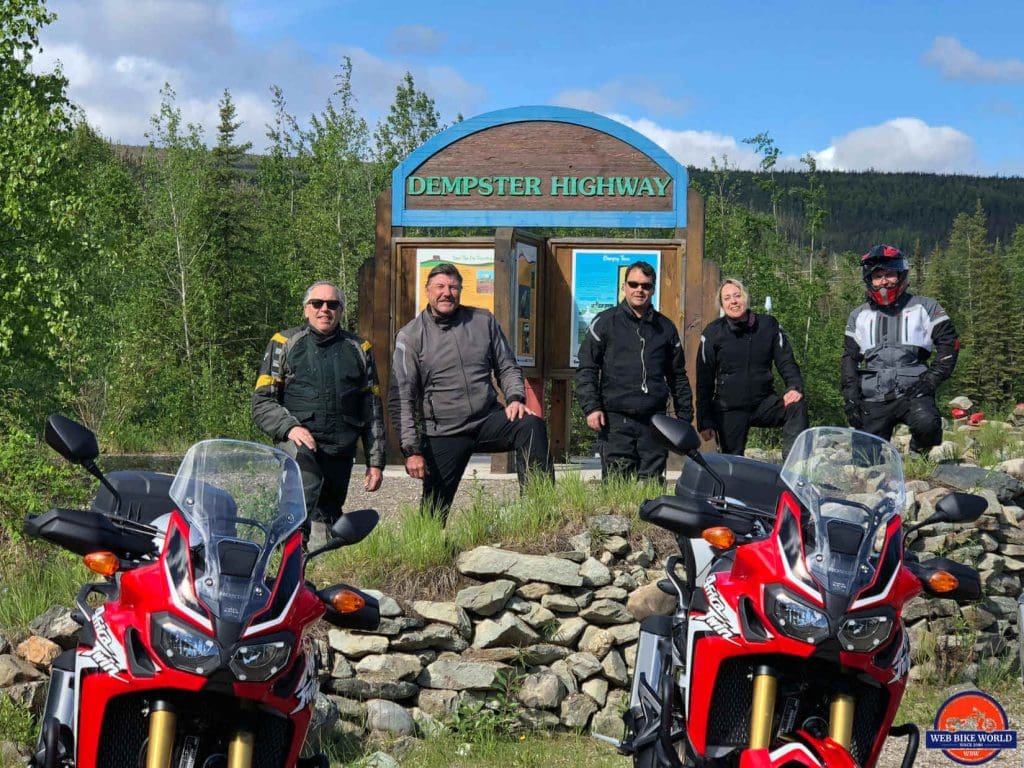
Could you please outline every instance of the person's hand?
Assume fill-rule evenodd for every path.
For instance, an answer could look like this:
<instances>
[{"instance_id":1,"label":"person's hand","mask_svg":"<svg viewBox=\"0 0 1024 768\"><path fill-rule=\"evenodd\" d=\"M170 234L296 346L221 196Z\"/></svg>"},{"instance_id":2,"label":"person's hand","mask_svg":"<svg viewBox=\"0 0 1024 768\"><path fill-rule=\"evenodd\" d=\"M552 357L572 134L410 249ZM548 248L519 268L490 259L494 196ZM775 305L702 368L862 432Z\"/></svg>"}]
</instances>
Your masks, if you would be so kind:
<instances>
[{"instance_id":1,"label":"person's hand","mask_svg":"<svg viewBox=\"0 0 1024 768\"><path fill-rule=\"evenodd\" d=\"M298 446L304 446L312 451L316 451L316 442L313 436L309 430L301 425L297 425L289 430L286 437Z\"/></svg>"},{"instance_id":2,"label":"person's hand","mask_svg":"<svg viewBox=\"0 0 1024 768\"><path fill-rule=\"evenodd\" d=\"M716 430L712 428L707 428L700 430L700 435L703 441L709 442L716 439Z\"/></svg>"},{"instance_id":3,"label":"person's hand","mask_svg":"<svg viewBox=\"0 0 1024 768\"><path fill-rule=\"evenodd\" d=\"M424 456L419 454L414 454L407 457L405 461L405 468L408 475L413 478L421 480L425 478L427 473Z\"/></svg>"},{"instance_id":4,"label":"person's hand","mask_svg":"<svg viewBox=\"0 0 1024 768\"><path fill-rule=\"evenodd\" d=\"M605 426L606 422L605 413L601 410L595 410L586 416L586 420L588 427L595 431L598 431Z\"/></svg>"},{"instance_id":5,"label":"person's hand","mask_svg":"<svg viewBox=\"0 0 1024 768\"><path fill-rule=\"evenodd\" d=\"M526 407L524 403L517 401L512 401L506 406L505 411L507 418L511 421L516 421L528 415L533 415L532 411Z\"/></svg>"},{"instance_id":6,"label":"person's hand","mask_svg":"<svg viewBox=\"0 0 1024 768\"><path fill-rule=\"evenodd\" d=\"M925 373L906 390L906 396L910 398L914 398L934 395L935 391L935 387L930 377Z\"/></svg>"},{"instance_id":7,"label":"person's hand","mask_svg":"<svg viewBox=\"0 0 1024 768\"><path fill-rule=\"evenodd\" d=\"M784 393L782 400L784 407L787 407L801 400L803 394L793 388Z\"/></svg>"},{"instance_id":8,"label":"person's hand","mask_svg":"<svg viewBox=\"0 0 1024 768\"><path fill-rule=\"evenodd\" d=\"M381 468L375 467L368 467L364 477L364 489L368 492L375 492L381 487L383 475Z\"/></svg>"},{"instance_id":9,"label":"person's hand","mask_svg":"<svg viewBox=\"0 0 1024 768\"><path fill-rule=\"evenodd\" d=\"M863 425L863 415L861 409L861 404L859 400L847 400L844 405L844 413L850 426L854 429L860 429Z\"/></svg>"}]
</instances>

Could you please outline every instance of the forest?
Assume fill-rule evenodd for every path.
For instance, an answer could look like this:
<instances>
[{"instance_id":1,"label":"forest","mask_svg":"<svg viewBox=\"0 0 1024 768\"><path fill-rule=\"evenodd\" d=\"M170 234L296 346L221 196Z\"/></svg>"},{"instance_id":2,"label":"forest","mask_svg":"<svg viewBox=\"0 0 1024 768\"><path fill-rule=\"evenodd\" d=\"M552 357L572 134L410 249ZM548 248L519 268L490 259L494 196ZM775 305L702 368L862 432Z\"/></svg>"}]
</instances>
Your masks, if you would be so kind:
<instances>
[{"instance_id":1,"label":"forest","mask_svg":"<svg viewBox=\"0 0 1024 768\"><path fill-rule=\"evenodd\" d=\"M249 419L249 401L258 365L269 335L299 321L302 291L314 278L336 281L348 295L343 323L354 330L360 291L356 270L373 252L375 198L387 187L395 164L445 126L431 96L418 89L410 73L398 84L388 113L374 125L361 114L351 89L352 62L341 60L333 92L316 115L293 115L281 88L268 86L275 113L262 148L239 142L236 106L226 89L220 102L220 122L212 134L183 121L177 93L165 85L144 148L114 145L90 126L88 116L70 102L61 71L39 74L31 66L40 31L53 17L38 0L20 0L0 6L0 418L7 439L0 449L0 472L13 451L36 445L46 413L62 411L95 428L107 450L129 452L177 449L209 435L258 438ZM838 364L847 314L864 298L857 257L877 241L897 244L912 256L911 290L936 297L952 316L964 343L955 377L941 394L967 394L995 415L1024 396L1024 179L822 172L807 155L801 173L778 170L779 150L767 132L747 140L763 158L758 172L739 172L724 158L710 169L690 169L691 181L706 198L706 256L749 285L757 308L768 296L795 348L808 388L813 421L841 423Z\"/></svg>"}]
</instances>

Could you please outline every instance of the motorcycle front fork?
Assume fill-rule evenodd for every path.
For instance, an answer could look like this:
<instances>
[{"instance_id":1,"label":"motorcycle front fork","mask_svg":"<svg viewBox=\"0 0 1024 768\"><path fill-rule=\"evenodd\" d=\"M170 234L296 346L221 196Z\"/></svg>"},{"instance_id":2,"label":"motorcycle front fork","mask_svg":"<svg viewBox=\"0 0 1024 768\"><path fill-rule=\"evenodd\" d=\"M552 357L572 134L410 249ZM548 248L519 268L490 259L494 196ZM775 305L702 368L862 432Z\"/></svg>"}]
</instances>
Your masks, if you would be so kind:
<instances>
[{"instance_id":1,"label":"motorcycle front fork","mask_svg":"<svg viewBox=\"0 0 1024 768\"><path fill-rule=\"evenodd\" d=\"M749 745L750 749L765 749L769 747L772 739L772 728L778 689L777 673L769 666L763 665L755 668L753 682L753 697ZM848 751L851 747L855 702L853 697L844 693L836 693L830 703L828 736Z\"/></svg>"},{"instance_id":2,"label":"motorcycle front fork","mask_svg":"<svg viewBox=\"0 0 1024 768\"><path fill-rule=\"evenodd\" d=\"M177 721L177 714L173 706L166 701L158 700L151 705L149 716L148 739L145 768L171 768L174 746ZM254 733L245 723L235 730L228 744L227 761L227 768L251 768L253 760ZM244 707L251 709L251 705L243 703Z\"/></svg>"}]
</instances>

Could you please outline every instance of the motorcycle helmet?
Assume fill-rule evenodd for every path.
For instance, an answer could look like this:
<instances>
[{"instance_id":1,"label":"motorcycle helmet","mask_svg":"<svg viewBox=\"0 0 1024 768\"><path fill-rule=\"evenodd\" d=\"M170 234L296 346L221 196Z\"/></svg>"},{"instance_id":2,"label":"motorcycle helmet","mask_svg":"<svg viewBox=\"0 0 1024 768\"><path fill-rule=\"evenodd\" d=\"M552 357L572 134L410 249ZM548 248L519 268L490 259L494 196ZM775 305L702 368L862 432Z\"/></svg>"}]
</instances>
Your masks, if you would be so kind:
<instances>
[{"instance_id":1,"label":"motorcycle helmet","mask_svg":"<svg viewBox=\"0 0 1024 768\"><path fill-rule=\"evenodd\" d=\"M866 286L870 300L880 306L889 306L907 289L909 272L908 261L900 249L887 245L876 245L863 255L861 260L862 272L862 278ZM871 277L873 272L878 269L887 269L896 271L898 275L898 281L895 287L873 287Z\"/></svg>"}]
</instances>

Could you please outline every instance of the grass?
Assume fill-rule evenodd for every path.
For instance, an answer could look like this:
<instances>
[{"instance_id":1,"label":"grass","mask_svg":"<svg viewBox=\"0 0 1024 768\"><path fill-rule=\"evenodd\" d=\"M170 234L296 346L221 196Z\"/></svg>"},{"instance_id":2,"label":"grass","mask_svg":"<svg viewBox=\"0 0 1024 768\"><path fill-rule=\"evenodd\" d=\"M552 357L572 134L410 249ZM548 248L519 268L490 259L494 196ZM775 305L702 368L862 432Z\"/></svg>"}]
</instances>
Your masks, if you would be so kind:
<instances>
[{"instance_id":1,"label":"grass","mask_svg":"<svg viewBox=\"0 0 1024 768\"><path fill-rule=\"evenodd\" d=\"M532 478L521 495L508 498L491 495L481 485L474 489L470 506L452 514L446 529L435 516L422 513L415 504L404 505L398 514L382 521L371 535L360 544L326 555L313 565L315 578L322 582L351 579L363 586L376 587L399 595L412 593L430 583L439 588L452 585L454 577L451 572L457 553L482 545L498 543L516 550L542 552L567 546L568 536L588 527L586 521L591 515L612 513L624 516L638 524L637 511L641 501L665 493L664 486L655 482L641 483L625 479L613 479L606 483L584 480L579 473L568 473L555 484L543 478ZM642 531L645 526L636 524L636 530Z\"/></svg>"},{"instance_id":2,"label":"grass","mask_svg":"<svg viewBox=\"0 0 1024 768\"><path fill-rule=\"evenodd\" d=\"M0 631L15 636L26 632L31 621L55 605L73 606L73 599L83 583L93 580L95 576L75 556L48 545L31 544L20 548L6 545L0 553Z\"/></svg>"},{"instance_id":3,"label":"grass","mask_svg":"<svg viewBox=\"0 0 1024 768\"><path fill-rule=\"evenodd\" d=\"M414 765L418 768L489 768L498 765L508 768L574 768L583 765L593 768L625 768L632 765L631 759L617 754L610 746L587 735L536 732L509 739L496 739L479 742L468 742L453 734L446 734L422 742L402 758L402 765Z\"/></svg>"}]
</instances>

